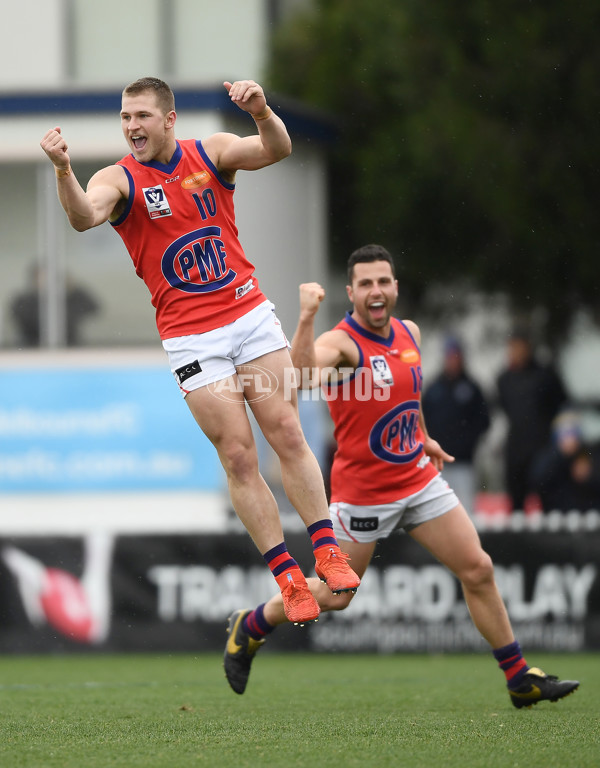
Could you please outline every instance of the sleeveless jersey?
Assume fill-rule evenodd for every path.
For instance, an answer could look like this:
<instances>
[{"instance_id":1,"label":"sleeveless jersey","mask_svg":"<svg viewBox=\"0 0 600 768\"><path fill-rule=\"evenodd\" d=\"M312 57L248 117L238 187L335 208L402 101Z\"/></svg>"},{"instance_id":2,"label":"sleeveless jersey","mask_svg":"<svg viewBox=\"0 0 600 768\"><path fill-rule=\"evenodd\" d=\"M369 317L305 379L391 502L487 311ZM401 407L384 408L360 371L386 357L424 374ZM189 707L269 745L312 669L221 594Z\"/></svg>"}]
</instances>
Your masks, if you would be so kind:
<instances>
[{"instance_id":1,"label":"sleeveless jersey","mask_svg":"<svg viewBox=\"0 0 600 768\"><path fill-rule=\"evenodd\" d=\"M347 333L358 346L359 364L351 377L337 383L325 385L324 389L334 426L334 435L337 442L331 473L331 501L365 506L392 502L413 494L425 487L438 473L423 450L424 434L419 424L420 396L422 385L421 355L416 342L404 323L392 317L390 336L386 339L363 328L347 313L346 318L335 327Z\"/></svg>"},{"instance_id":2,"label":"sleeveless jersey","mask_svg":"<svg viewBox=\"0 0 600 768\"><path fill-rule=\"evenodd\" d=\"M233 196L235 185L226 182L208 157L201 142L193 140L177 141L177 149L168 165L156 162L140 163L131 154L116 163L125 169L129 182L129 194L125 211L112 225L123 241L133 261L137 274L147 284L156 313L156 322L161 339L202 333L231 323L265 300L253 275L254 267L247 259L239 241L235 218Z\"/></svg>"}]
</instances>

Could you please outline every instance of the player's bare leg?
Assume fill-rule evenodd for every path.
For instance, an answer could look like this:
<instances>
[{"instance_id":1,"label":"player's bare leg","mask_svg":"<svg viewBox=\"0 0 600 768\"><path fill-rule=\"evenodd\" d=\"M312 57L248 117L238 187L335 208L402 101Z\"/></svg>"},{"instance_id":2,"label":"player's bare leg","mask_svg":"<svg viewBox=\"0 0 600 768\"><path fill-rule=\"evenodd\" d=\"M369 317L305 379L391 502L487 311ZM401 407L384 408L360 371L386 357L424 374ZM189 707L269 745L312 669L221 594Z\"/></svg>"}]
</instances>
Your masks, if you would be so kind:
<instances>
[{"instance_id":1,"label":"player's bare leg","mask_svg":"<svg viewBox=\"0 0 600 768\"><path fill-rule=\"evenodd\" d=\"M277 455L280 462L283 487L290 502L298 512L307 527L317 521L329 516L328 506L322 474L316 458L308 446L301 427L297 405L297 393L290 373L291 361L287 349L282 349L259 358L246 368L251 373L254 364L269 371L271 378L277 385L272 394L266 398L260 398L260 392L255 392L250 375L245 380L248 402L263 434ZM241 366L238 370L244 371L245 367Z\"/></svg>"},{"instance_id":2,"label":"player's bare leg","mask_svg":"<svg viewBox=\"0 0 600 768\"><path fill-rule=\"evenodd\" d=\"M302 624L316 619L321 611L307 586L305 578L296 562L287 550L276 501L259 471L257 453L250 423L248 418L243 394L234 377L230 377L225 388L221 382L196 389L187 395L186 401L201 428L215 446L226 473L229 492L234 509L270 568L283 596L286 613L290 621ZM226 399L219 395L224 391L228 392Z\"/></svg>"},{"instance_id":3,"label":"player's bare leg","mask_svg":"<svg viewBox=\"0 0 600 768\"><path fill-rule=\"evenodd\" d=\"M557 701L577 689L579 682L574 680L563 680L547 675L539 668L530 668L524 658L519 644L515 639L506 609L495 582L493 565L490 557L482 549L478 535L471 520L463 507L459 505L445 515L418 526L411 532L411 536L425 547L457 576L461 582L465 599L475 626L490 645L494 655L506 677L509 695L514 706L518 708L528 707L542 700Z\"/></svg>"},{"instance_id":4,"label":"player's bare leg","mask_svg":"<svg viewBox=\"0 0 600 768\"><path fill-rule=\"evenodd\" d=\"M465 599L475 626L493 649L503 646L515 641L506 609L495 582L493 564L488 554L482 549L477 531L463 507L460 504L448 513L420 525L410 532L411 536L434 555L438 560L452 571L461 582Z\"/></svg>"},{"instance_id":5,"label":"player's bare leg","mask_svg":"<svg viewBox=\"0 0 600 768\"><path fill-rule=\"evenodd\" d=\"M312 539L316 562L316 573L334 593L356 590L361 580L348 564L347 558L338 547L332 527L322 474L317 461L305 439L298 414L296 389L292 374L292 363L287 349L281 349L260 357L247 366L239 366L240 373L251 374L253 370L268 370L271 381L277 383L269 397L264 397L263 386L259 391L251 375L243 375L246 398L266 439L273 448L280 461L283 486L288 498L304 522Z\"/></svg>"},{"instance_id":6,"label":"player's bare leg","mask_svg":"<svg viewBox=\"0 0 600 768\"><path fill-rule=\"evenodd\" d=\"M194 417L202 430L215 446L226 475L231 502L235 511L261 553L268 551L284 539L276 500L259 471L256 447L250 423L247 416L244 398L232 377L231 384L227 389L227 400L220 397L218 392L223 390L222 381L194 390L187 395L186 401Z\"/></svg>"}]
</instances>

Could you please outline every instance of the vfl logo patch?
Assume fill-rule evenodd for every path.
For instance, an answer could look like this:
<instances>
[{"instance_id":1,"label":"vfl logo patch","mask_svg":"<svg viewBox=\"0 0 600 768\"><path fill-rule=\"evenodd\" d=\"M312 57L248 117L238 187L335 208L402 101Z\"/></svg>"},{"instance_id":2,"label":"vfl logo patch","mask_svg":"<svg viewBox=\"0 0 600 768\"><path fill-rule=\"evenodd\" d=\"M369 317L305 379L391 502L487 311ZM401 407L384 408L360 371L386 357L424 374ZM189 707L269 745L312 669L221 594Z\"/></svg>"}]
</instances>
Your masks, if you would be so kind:
<instances>
[{"instance_id":1,"label":"vfl logo patch","mask_svg":"<svg viewBox=\"0 0 600 768\"><path fill-rule=\"evenodd\" d=\"M205 293L218 290L228 285L235 280L237 273L227 267L225 246L221 238L221 228L216 226L207 226L184 235L172 243L164 253L161 262L162 273L167 281L172 287L187 293Z\"/></svg>"},{"instance_id":2,"label":"vfl logo patch","mask_svg":"<svg viewBox=\"0 0 600 768\"><path fill-rule=\"evenodd\" d=\"M175 370L174 374L177 381L180 385L188 379L202 371L201 367L198 360L183 366Z\"/></svg>"},{"instance_id":3,"label":"vfl logo patch","mask_svg":"<svg viewBox=\"0 0 600 768\"><path fill-rule=\"evenodd\" d=\"M387 362L385 356L381 355L370 356L370 361L373 372L373 380L376 385L381 386L386 386L393 385L393 376Z\"/></svg>"},{"instance_id":4,"label":"vfl logo patch","mask_svg":"<svg viewBox=\"0 0 600 768\"><path fill-rule=\"evenodd\" d=\"M350 529L354 531L373 531L378 529L378 518L376 517L363 518L351 517L350 522Z\"/></svg>"},{"instance_id":5,"label":"vfl logo patch","mask_svg":"<svg viewBox=\"0 0 600 768\"><path fill-rule=\"evenodd\" d=\"M418 455L422 448L422 443L417 441L416 434L419 422L419 401L408 401L395 407L378 420L371 430L369 437L369 446L374 455L387 462L398 464L404 464L410 462Z\"/></svg>"},{"instance_id":6,"label":"vfl logo patch","mask_svg":"<svg viewBox=\"0 0 600 768\"><path fill-rule=\"evenodd\" d=\"M166 196L161 184L154 187L146 188L142 189L148 212L151 219L172 215Z\"/></svg>"}]
</instances>

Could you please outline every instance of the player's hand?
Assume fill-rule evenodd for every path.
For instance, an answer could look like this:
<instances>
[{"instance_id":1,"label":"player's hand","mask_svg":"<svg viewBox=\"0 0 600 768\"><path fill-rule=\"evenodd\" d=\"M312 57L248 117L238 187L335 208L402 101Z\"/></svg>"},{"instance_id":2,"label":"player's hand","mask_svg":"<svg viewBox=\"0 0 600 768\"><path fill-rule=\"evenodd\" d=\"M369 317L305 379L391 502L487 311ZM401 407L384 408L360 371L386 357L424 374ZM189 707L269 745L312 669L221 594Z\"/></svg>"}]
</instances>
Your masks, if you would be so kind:
<instances>
[{"instance_id":1,"label":"player's hand","mask_svg":"<svg viewBox=\"0 0 600 768\"><path fill-rule=\"evenodd\" d=\"M60 170L65 170L69 168L70 164L70 158L68 154L68 146L64 138L61 133L61 129L57 126L46 133L40 143L40 145L55 167Z\"/></svg>"},{"instance_id":2,"label":"player's hand","mask_svg":"<svg viewBox=\"0 0 600 768\"><path fill-rule=\"evenodd\" d=\"M300 310L301 314L310 315L314 315L318 312L319 307L325 296L325 291L320 284L314 282L312 283L301 284L299 288L300 292Z\"/></svg>"},{"instance_id":3,"label":"player's hand","mask_svg":"<svg viewBox=\"0 0 600 768\"><path fill-rule=\"evenodd\" d=\"M438 442L430 437L427 437L424 444L424 450L437 470L441 472L445 462L452 463L456 460L454 457L443 450Z\"/></svg>"},{"instance_id":4,"label":"player's hand","mask_svg":"<svg viewBox=\"0 0 600 768\"><path fill-rule=\"evenodd\" d=\"M262 87L253 80L243 80L232 83L225 81L224 86L228 91L231 101L242 110L254 115L258 115L265 111L267 106L265 94Z\"/></svg>"}]
</instances>

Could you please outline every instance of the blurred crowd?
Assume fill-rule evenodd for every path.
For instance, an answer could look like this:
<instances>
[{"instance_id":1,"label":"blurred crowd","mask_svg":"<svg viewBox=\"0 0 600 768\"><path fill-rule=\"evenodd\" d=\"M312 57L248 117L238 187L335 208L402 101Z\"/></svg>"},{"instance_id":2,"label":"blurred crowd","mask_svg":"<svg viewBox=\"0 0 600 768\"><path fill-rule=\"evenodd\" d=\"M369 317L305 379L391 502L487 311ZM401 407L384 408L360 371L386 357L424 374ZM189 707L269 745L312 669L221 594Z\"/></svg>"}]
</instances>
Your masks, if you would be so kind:
<instances>
[{"instance_id":1,"label":"blurred crowd","mask_svg":"<svg viewBox=\"0 0 600 768\"><path fill-rule=\"evenodd\" d=\"M503 470L502 483L509 512L537 508L543 512L600 509L600 443L587 440L581 417L555 367L539 360L528 332L518 329L509 336L506 347L506 360L496 379L495 391L485 394L469 370L463 345L455 336L447 338L444 345L442 369L426 387L423 396L423 412L428 430L457 461L446 465L443 474L470 511L476 511L478 493L482 490L477 462L478 448L495 415L503 418L505 425L501 456Z\"/></svg>"}]
</instances>

